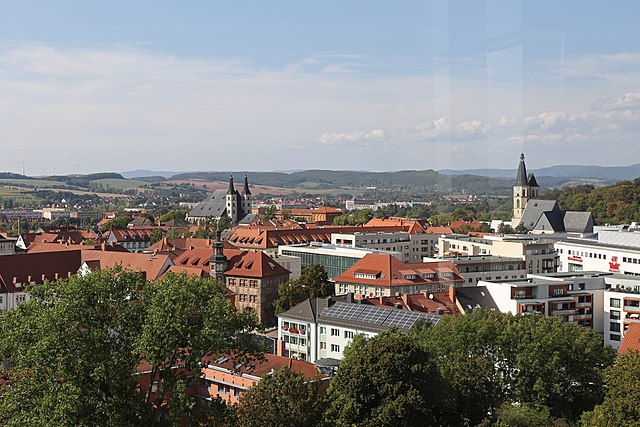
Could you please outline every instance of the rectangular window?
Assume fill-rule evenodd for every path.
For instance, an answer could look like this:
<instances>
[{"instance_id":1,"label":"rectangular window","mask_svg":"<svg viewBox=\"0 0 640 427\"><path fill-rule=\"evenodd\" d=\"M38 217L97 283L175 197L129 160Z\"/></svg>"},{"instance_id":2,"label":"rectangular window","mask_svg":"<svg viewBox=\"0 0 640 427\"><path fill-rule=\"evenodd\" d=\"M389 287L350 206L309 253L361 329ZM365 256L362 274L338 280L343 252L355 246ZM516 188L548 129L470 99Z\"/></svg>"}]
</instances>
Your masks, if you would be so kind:
<instances>
[{"instance_id":1,"label":"rectangular window","mask_svg":"<svg viewBox=\"0 0 640 427\"><path fill-rule=\"evenodd\" d=\"M327 346L326 344L328 343L325 342L320 342L320 349L326 350Z\"/></svg>"},{"instance_id":2,"label":"rectangular window","mask_svg":"<svg viewBox=\"0 0 640 427\"><path fill-rule=\"evenodd\" d=\"M340 336L339 329L331 328L331 336Z\"/></svg>"},{"instance_id":3,"label":"rectangular window","mask_svg":"<svg viewBox=\"0 0 640 427\"><path fill-rule=\"evenodd\" d=\"M340 346L336 344L331 344L331 352L340 352Z\"/></svg>"},{"instance_id":4,"label":"rectangular window","mask_svg":"<svg viewBox=\"0 0 640 427\"><path fill-rule=\"evenodd\" d=\"M613 341L620 341L621 339L620 335L616 334L610 334L610 340Z\"/></svg>"},{"instance_id":5,"label":"rectangular window","mask_svg":"<svg viewBox=\"0 0 640 427\"><path fill-rule=\"evenodd\" d=\"M615 332L620 332L620 324L616 322L610 322L610 331Z\"/></svg>"},{"instance_id":6,"label":"rectangular window","mask_svg":"<svg viewBox=\"0 0 640 427\"><path fill-rule=\"evenodd\" d=\"M620 311L616 310L611 310L610 313L610 319L620 319Z\"/></svg>"},{"instance_id":7,"label":"rectangular window","mask_svg":"<svg viewBox=\"0 0 640 427\"><path fill-rule=\"evenodd\" d=\"M353 338L354 334L354 332L345 330L344 333L344 337L345 339L349 339Z\"/></svg>"},{"instance_id":8,"label":"rectangular window","mask_svg":"<svg viewBox=\"0 0 640 427\"><path fill-rule=\"evenodd\" d=\"M611 307L620 308L620 299L614 298L610 298L610 305Z\"/></svg>"},{"instance_id":9,"label":"rectangular window","mask_svg":"<svg viewBox=\"0 0 640 427\"><path fill-rule=\"evenodd\" d=\"M326 327L320 327L320 333L321 335L325 335L326 333Z\"/></svg>"}]
</instances>

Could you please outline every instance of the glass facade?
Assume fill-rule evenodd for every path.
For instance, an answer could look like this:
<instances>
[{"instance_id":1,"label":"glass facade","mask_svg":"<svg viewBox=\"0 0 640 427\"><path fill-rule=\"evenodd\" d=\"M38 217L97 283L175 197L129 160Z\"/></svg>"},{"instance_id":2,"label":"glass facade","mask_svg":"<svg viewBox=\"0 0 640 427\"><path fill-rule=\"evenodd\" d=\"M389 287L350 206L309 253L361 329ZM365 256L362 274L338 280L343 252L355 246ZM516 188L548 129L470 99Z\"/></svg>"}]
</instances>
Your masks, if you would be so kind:
<instances>
[{"instance_id":1,"label":"glass facade","mask_svg":"<svg viewBox=\"0 0 640 427\"><path fill-rule=\"evenodd\" d=\"M361 259L356 257L349 257L341 255L333 255L314 253L295 251L284 249L281 251L282 255L301 257L301 267L304 268L312 264L318 264L322 265L327 273L329 278L333 278L343 273Z\"/></svg>"}]
</instances>

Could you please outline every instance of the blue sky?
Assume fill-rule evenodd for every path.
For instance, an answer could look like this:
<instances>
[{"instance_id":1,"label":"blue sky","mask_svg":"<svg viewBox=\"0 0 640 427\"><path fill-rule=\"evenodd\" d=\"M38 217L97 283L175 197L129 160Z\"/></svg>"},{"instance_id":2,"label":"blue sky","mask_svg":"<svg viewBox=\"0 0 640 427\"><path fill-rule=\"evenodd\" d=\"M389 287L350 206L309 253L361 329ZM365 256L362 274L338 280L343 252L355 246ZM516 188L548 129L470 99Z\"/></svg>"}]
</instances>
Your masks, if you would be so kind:
<instances>
[{"instance_id":1,"label":"blue sky","mask_svg":"<svg viewBox=\"0 0 640 427\"><path fill-rule=\"evenodd\" d=\"M526 151L530 168L567 163L613 165L640 162L640 53L638 49L640 2L564 1L473 0L463 1L286 1L96 2L50 1L3 2L0 20L0 170L19 171L19 158L25 158L27 173L34 174L146 168L160 170L262 170L311 168L383 170L484 167L515 167L520 150Z\"/></svg>"}]
</instances>

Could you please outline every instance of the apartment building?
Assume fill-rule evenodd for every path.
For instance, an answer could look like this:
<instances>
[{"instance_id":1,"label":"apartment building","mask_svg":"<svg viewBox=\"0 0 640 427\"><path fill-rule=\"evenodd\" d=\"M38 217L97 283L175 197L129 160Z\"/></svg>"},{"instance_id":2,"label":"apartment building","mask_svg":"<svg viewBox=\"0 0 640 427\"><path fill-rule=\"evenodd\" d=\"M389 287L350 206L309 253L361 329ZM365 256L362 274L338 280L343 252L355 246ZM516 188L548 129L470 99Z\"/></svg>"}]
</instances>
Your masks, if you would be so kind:
<instances>
[{"instance_id":1,"label":"apartment building","mask_svg":"<svg viewBox=\"0 0 640 427\"><path fill-rule=\"evenodd\" d=\"M604 293L604 343L610 345L614 348L619 348L620 345L631 325L640 323L640 277L632 275L612 274L606 277L607 289Z\"/></svg>"},{"instance_id":2,"label":"apartment building","mask_svg":"<svg viewBox=\"0 0 640 427\"><path fill-rule=\"evenodd\" d=\"M538 275L531 275L526 279L498 282L479 281L479 286L484 286L501 312L508 312L519 315L540 314L550 317L560 317L562 321L586 327L598 332L603 333L603 295L606 285L602 276L597 274L576 276L568 274Z\"/></svg>"},{"instance_id":3,"label":"apartment building","mask_svg":"<svg viewBox=\"0 0 640 427\"><path fill-rule=\"evenodd\" d=\"M479 238L463 235L452 234L440 237L438 242L439 256L493 255L507 257L519 258L523 260L527 274L535 274L552 273L557 271L558 257L554 245L557 239L543 238L528 235L520 236L509 235L505 236L487 236Z\"/></svg>"},{"instance_id":4,"label":"apartment building","mask_svg":"<svg viewBox=\"0 0 640 427\"><path fill-rule=\"evenodd\" d=\"M1 234L0 237L0 255L10 255L15 253L16 243L16 239L14 239L4 238Z\"/></svg>"},{"instance_id":5,"label":"apartment building","mask_svg":"<svg viewBox=\"0 0 640 427\"><path fill-rule=\"evenodd\" d=\"M404 263L414 263L421 262L424 257L434 256L438 239L438 235L422 233L416 234L403 231L398 232L366 232L344 233L333 233L331 236L331 244L338 245L383 250L393 252L397 252L401 254L400 260Z\"/></svg>"},{"instance_id":6,"label":"apartment building","mask_svg":"<svg viewBox=\"0 0 640 427\"><path fill-rule=\"evenodd\" d=\"M472 255L468 256L457 256L435 257L433 258L425 257L422 262L450 262L454 264L464 280L463 286L476 286L481 280L485 281L498 280L510 280L522 279L527 276L527 271L525 268L525 262L522 258L508 257L503 257L499 255Z\"/></svg>"},{"instance_id":7,"label":"apartment building","mask_svg":"<svg viewBox=\"0 0 640 427\"><path fill-rule=\"evenodd\" d=\"M286 245L278 247L278 255L282 256L299 257L302 269L312 264L317 264L322 265L327 273L329 278L333 278L343 273L366 255L371 254L388 254L400 259L401 255L397 252L391 252L373 249L369 249L318 243L305 243L301 244Z\"/></svg>"},{"instance_id":8,"label":"apartment building","mask_svg":"<svg viewBox=\"0 0 640 427\"><path fill-rule=\"evenodd\" d=\"M406 333L418 319L425 319L435 324L441 319L439 315L374 306L357 303L351 295L343 299L335 297L308 299L278 316L278 336L277 353L282 356L304 360L323 366L342 359L345 347L349 345L355 335L362 334L368 337L373 337L392 326Z\"/></svg>"},{"instance_id":9,"label":"apartment building","mask_svg":"<svg viewBox=\"0 0 640 427\"><path fill-rule=\"evenodd\" d=\"M369 254L363 258L342 274L332 279L335 284L336 296L351 293L355 294L357 299L373 297L390 296L409 294L416 294L422 292L439 292L448 290L449 286L459 286L463 284L463 279L453 263L449 262L416 263L404 264L391 255Z\"/></svg>"}]
</instances>

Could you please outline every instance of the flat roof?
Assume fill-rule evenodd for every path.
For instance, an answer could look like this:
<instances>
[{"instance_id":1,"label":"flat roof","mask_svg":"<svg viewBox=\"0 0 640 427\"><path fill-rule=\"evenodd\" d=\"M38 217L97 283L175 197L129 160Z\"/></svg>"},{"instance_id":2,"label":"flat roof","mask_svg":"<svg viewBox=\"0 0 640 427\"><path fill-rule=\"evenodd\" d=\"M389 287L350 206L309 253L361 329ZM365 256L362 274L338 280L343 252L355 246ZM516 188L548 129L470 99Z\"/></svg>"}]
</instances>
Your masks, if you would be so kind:
<instances>
[{"instance_id":1,"label":"flat roof","mask_svg":"<svg viewBox=\"0 0 640 427\"><path fill-rule=\"evenodd\" d=\"M629 251L640 252L640 247L636 246L631 246L618 244L606 243L601 242L596 240L586 239L562 239L556 243L563 243L589 247L598 247L616 249L620 249Z\"/></svg>"},{"instance_id":2,"label":"flat roof","mask_svg":"<svg viewBox=\"0 0 640 427\"><path fill-rule=\"evenodd\" d=\"M314 251L335 251L352 252L360 254L390 254L394 255L399 253L398 252L367 248L355 247L344 245L340 245L326 244L318 245L306 243L299 244L281 245L278 247L283 249L281 250L292 249L302 249Z\"/></svg>"},{"instance_id":3,"label":"flat roof","mask_svg":"<svg viewBox=\"0 0 640 427\"><path fill-rule=\"evenodd\" d=\"M489 263L500 262L523 262L522 258L512 257L506 257L498 255L470 255L468 256L456 256L434 257L427 257L427 259L437 261L450 261L456 264L467 264L483 262Z\"/></svg>"}]
</instances>

